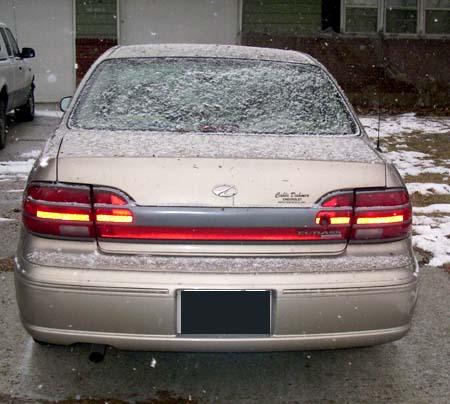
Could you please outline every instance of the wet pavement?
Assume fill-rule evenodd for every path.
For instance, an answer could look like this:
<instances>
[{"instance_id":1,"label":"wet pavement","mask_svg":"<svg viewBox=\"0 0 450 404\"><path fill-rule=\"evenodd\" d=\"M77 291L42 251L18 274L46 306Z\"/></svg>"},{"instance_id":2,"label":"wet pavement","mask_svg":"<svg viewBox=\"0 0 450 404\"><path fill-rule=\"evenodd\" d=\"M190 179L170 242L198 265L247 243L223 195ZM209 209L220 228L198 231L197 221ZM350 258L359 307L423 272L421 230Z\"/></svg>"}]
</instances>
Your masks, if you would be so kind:
<instances>
[{"instance_id":1,"label":"wet pavement","mask_svg":"<svg viewBox=\"0 0 450 404\"><path fill-rule=\"evenodd\" d=\"M0 402L43 402L61 400L99 399L99 402L142 402L165 403L188 402L259 402L264 403L289 402L446 403L450 394L450 275L442 269L422 267L420 297L411 332L401 340L380 346L356 349L298 352L268 353L189 353L132 352L108 349L104 362L95 364L88 361L90 347L84 344L71 347L44 346L34 343L21 326L15 301L12 272L0 272ZM0 221L0 258L11 256L14 252L17 234L21 192L24 185L24 175L15 175L0 183L0 217L14 219L10 221ZM38 117L34 124L11 125L8 147L0 153L0 161L27 160L29 154L42 147L45 140L57 123L57 119Z\"/></svg>"}]
</instances>

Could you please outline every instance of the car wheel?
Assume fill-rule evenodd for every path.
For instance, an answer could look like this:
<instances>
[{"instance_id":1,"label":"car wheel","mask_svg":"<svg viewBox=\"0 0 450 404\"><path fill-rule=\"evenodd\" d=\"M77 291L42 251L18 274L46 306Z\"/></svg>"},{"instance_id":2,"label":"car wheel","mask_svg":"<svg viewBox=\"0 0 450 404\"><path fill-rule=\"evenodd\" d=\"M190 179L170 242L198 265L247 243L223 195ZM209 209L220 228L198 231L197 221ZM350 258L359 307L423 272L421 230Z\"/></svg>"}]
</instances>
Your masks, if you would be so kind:
<instances>
[{"instance_id":1,"label":"car wheel","mask_svg":"<svg viewBox=\"0 0 450 404\"><path fill-rule=\"evenodd\" d=\"M30 94L26 103L20 107L15 110L15 116L17 121L25 122L34 121L35 109L34 90L31 90Z\"/></svg>"},{"instance_id":2,"label":"car wheel","mask_svg":"<svg viewBox=\"0 0 450 404\"><path fill-rule=\"evenodd\" d=\"M0 100L0 149L4 148L6 143L7 127L6 106L5 102L2 100Z\"/></svg>"}]
</instances>

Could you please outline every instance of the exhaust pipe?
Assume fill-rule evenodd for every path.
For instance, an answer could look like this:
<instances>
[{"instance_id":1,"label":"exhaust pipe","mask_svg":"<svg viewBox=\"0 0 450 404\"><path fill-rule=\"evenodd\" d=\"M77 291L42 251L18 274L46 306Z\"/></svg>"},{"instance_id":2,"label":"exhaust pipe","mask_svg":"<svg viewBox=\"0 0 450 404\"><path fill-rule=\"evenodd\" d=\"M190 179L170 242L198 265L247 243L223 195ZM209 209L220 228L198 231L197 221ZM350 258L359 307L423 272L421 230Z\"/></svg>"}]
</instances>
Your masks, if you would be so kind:
<instances>
[{"instance_id":1,"label":"exhaust pipe","mask_svg":"<svg viewBox=\"0 0 450 404\"><path fill-rule=\"evenodd\" d=\"M94 363L99 363L103 361L106 353L106 345L96 344L92 344L91 346L91 350L89 356L89 360Z\"/></svg>"}]
</instances>

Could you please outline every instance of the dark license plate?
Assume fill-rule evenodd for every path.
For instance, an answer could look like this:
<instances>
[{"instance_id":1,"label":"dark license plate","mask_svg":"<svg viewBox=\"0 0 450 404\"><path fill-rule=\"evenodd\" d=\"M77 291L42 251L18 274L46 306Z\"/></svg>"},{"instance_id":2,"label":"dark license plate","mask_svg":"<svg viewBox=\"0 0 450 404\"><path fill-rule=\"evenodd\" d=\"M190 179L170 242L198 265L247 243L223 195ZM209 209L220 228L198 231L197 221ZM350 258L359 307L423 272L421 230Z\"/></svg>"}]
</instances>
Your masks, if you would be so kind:
<instances>
[{"instance_id":1,"label":"dark license plate","mask_svg":"<svg viewBox=\"0 0 450 404\"><path fill-rule=\"evenodd\" d=\"M180 292L179 299L179 313L178 332L182 334L270 334L271 318L271 291L195 291L185 290Z\"/></svg>"}]
</instances>

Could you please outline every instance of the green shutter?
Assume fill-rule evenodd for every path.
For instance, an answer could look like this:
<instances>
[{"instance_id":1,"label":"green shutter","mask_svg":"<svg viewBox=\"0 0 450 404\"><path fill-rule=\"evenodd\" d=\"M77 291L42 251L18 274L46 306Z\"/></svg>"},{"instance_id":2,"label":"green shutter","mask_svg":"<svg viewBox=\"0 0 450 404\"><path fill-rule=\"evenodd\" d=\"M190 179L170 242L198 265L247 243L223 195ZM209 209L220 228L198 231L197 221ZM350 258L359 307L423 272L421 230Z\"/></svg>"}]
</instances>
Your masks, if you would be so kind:
<instances>
[{"instance_id":1,"label":"green shutter","mask_svg":"<svg viewBox=\"0 0 450 404\"><path fill-rule=\"evenodd\" d=\"M319 32L321 29L321 1L313 0L243 0L243 7L242 24L244 33L262 33L274 35L295 35Z\"/></svg>"},{"instance_id":2,"label":"green shutter","mask_svg":"<svg viewBox=\"0 0 450 404\"><path fill-rule=\"evenodd\" d=\"M117 9L116 0L77 0L76 5L76 34L77 38L108 38L113 39L117 38L117 24L116 15Z\"/></svg>"}]
</instances>

